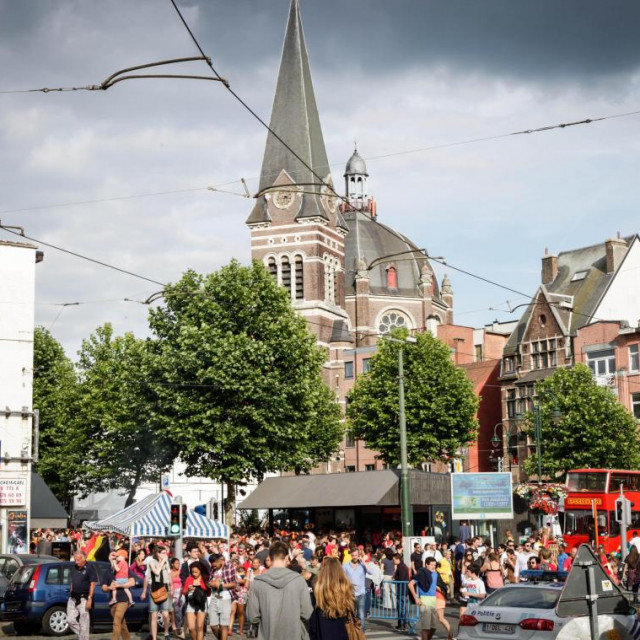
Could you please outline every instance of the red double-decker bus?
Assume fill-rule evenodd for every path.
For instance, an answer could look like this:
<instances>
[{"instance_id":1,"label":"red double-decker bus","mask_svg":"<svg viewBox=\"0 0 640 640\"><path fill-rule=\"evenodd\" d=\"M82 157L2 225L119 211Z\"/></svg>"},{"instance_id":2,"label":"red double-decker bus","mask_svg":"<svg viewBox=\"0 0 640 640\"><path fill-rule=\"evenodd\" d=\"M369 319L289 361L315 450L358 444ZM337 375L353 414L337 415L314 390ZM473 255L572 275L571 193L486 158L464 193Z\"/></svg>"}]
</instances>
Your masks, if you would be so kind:
<instances>
[{"instance_id":1,"label":"red double-decker bus","mask_svg":"<svg viewBox=\"0 0 640 640\"><path fill-rule=\"evenodd\" d=\"M576 469L568 472L566 482L568 494L564 502L564 540L571 547L594 541L596 532L594 513L597 513L597 532L599 544L603 544L607 553L613 552L619 549L621 543L619 523L615 520L615 502L620 494L620 485L622 484L626 498L632 502L632 516L627 531L627 541L640 534L640 471L596 469Z\"/></svg>"}]
</instances>

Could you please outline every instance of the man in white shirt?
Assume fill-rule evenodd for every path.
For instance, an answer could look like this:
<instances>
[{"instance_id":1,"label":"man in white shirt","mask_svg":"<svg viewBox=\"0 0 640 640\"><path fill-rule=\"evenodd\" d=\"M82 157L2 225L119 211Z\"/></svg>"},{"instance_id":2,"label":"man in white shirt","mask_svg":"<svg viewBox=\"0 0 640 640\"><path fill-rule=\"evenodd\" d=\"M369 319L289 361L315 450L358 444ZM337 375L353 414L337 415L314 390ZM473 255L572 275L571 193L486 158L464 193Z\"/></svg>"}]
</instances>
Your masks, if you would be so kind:
<instances>
[{"instance_id":1,"label":"man in white shirt","mask_svg":"<svg viewBox=\"0 0 640 640\"><path fill-rule=\"evenodd\" d=\"M523 546L523 551L516 554L515 576L519 578L521 571L527 570L529 558L537 556L534 552L533 553L531 542L527 541Z\"/></svg>"}]
</instances>

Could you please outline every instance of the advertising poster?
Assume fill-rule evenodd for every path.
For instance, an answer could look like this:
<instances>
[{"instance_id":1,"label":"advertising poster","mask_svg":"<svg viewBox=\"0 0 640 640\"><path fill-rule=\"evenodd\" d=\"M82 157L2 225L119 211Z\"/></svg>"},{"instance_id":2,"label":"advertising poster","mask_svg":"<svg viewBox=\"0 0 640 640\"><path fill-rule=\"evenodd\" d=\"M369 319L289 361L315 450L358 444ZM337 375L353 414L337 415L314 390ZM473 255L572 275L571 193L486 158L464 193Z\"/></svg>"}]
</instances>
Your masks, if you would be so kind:
<instances>
[{"instance_id":1,"label":"advertising poster","mask_svg":"<svg viewBox=\"0 0 640 640\"><path fill-rule=\"evenodd\" d=\"M29 553L29 543L27 527L27 522L28 514L26 510L9 510L7 513L7 545L8 553L23 554Z\"/></svg>"},{"instance_id":2,"label":"advertising poster","mask_svg":"<svg viewBox=\"0 0 640 640\"><path fill-rule=\"evenodd\" d=\"M27 486L26 479L22 478L11 479L9 478L0 479L0 507L25 506L26 504Z\"/></svg>"},{"instance_id":3,"label":"advertising poster","mask_svg":"<svg viewBox=\"0 0 640 640\"><path fill-rule=\"evenodd\" d=\"M452 520L488 520L513 519L513 502L512 479L510 472L498 473L487 472L485 473L452 473L451 478L452 502Z\"/></svg>"}]
</instances>

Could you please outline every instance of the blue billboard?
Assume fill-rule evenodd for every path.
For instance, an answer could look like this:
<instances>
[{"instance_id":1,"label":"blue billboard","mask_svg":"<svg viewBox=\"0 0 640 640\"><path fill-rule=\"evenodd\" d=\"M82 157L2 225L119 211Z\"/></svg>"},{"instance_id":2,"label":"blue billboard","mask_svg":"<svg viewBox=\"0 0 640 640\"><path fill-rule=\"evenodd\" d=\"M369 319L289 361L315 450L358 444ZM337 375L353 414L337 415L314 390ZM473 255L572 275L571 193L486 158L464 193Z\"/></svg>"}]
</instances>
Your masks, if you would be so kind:
<instances>
[{"instance_id":1,"label":"blue billboard","mask_svg":"<svg viewBox=\"0 0 640 640\"><path fill-rule=\"evenodd\" d=\"M451 473L452 509L452 520L472 520L513 519L513 495L511 474L507 472L485 473Z\"/></svg>"}]
</instances>

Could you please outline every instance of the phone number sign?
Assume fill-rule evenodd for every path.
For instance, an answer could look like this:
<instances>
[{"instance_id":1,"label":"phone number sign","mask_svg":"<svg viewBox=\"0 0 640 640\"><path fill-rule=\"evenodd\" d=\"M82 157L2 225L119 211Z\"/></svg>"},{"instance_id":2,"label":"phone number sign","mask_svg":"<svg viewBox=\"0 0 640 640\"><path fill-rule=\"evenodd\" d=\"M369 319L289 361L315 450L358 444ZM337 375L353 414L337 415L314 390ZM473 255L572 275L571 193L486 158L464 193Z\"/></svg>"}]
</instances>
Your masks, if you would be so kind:
<instances>
[{"instance_id":1,"label":"phone number sign","mask_svg":"<svg viewBox=\"0 0 640 640\"><path fill-rule=\"evenodd\" d=\"M21 506L26 505L27 495L27 484L26 479L0 479L0 507L6 507Z\"/></svg>"}]
</instances>

